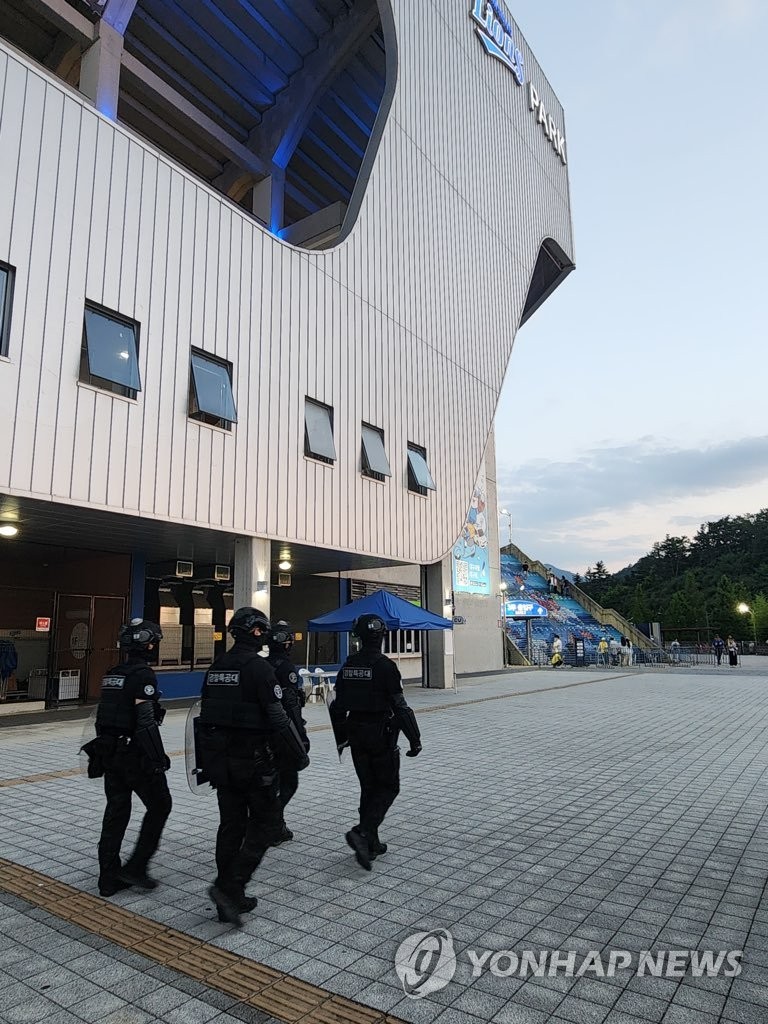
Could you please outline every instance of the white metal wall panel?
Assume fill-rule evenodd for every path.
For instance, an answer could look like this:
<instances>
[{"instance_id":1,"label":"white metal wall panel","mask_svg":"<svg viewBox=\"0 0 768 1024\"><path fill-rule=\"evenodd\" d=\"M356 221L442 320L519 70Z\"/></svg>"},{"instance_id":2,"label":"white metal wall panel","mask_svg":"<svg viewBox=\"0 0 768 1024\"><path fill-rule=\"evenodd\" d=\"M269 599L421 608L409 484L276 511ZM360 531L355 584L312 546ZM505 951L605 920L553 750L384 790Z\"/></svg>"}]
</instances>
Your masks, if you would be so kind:
<instances>
[{"instance_id":1,"label":"white metal wall panel","mask_svg":"<svg viewBox=\"0 0 768 1024\"><path fill-rule=\"evenodd\" d=\"M0 361L0 401L16 413L13 435L0 449L0 489L162 518L424 563L440 558L458 534L484 450L540 243L549 235L572 253L567 173L528 106L528 91L478 43L466 5L392 0L400 59L396 93L355 228L342 244L327 252L307 254L275 239L237 208L126 131L96 114L79 96L0 44L0 255L18 269L9 359ZM135 402L77 384L84 302L87 298L139 321L141 390ZM228 433L187 419L191 345L232 361L239 423ZM305 395L333 406L338 463L329 467L303 456ZM383 484L360 476L360 424L363 419L383 429L393 477ZM424 445L439 490L426 498L407 492L407 442ZM562 109L522 37L517 36L529 76L561 131L565 129Z\"/></svg>"}]
</instances>

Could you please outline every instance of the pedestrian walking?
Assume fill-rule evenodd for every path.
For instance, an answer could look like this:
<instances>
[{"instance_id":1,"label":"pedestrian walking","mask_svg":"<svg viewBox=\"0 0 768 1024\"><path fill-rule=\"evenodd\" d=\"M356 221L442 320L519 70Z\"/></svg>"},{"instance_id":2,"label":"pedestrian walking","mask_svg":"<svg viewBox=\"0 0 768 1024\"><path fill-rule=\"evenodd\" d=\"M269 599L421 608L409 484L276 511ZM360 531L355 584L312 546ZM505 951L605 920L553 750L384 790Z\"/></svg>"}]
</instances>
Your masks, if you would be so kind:
<instances>
[{"instance_id":1,"label":"pedestrian walking","mask_svg":"<svg viewBox=\"0 0 768 1024\"><path fill-rule=\"evenodd\" d=\"M379 616L368 614L358 617L351 633L361 641L361 650L347 659L337 676L334 699L329 708L339 754L349 745L360 788L359 822L348 831L345 837L359 864L370 871L373 859L387 852L387 844L380 841L379 830L400 789L398 735L401 731L411 746L405 756L416 757L422 750L420 732L414 713L405 700L398 666L380 651L388 627Z\"/></svg>"},{"instance_id":2,"label":"pedestrian walking","mask_svg":"<svg viewBox=\"0 0 768 1024\"><path fill-rule=\"evenodd\" d=\"M88 758L88 777L104 777L106 805L98 847L99 873L98 886L101 896L109 896L133 886L147 890L155 889L157 881L148 875L148 864L158 848L163 829L172 809L172 801L165 774L170 767L159 730L165 714L160 705L157 678L146 657L164 637L159 625L142 619L135 619L120 629L119 644L125 660L109 669L102 680L100 698L96 714L96 737L82 747ZM121 863L121 848L130 818L134 792L146 809L133 852L125 864Z\"/></svg>"},{"instance_id":3,"label":"pedestrian walking","mask_svg":"<svg viewBox=\"0 0 768 1024\"><path fill-rule=\"evenodd\" d=\"M738 664L738 646L733 636L729 635L726 641L726 646L730 667L736 667Z\"/></svg>"},{"instance_id":4,"label":"pedestrian walking","mask_svg":"<svg viewBox=\"0 0 768 1024\"><path fill-rule=\"evenodd\" d=\"M288 717L295 727L308 754L310 749L310 741L307 735L301 710L306 700L303 688L299 684L298 670L290 659L289 654L294 642L294 635L285 621L280 621L273 626L268 638L269 654L268 661L274 671L282 692L281 702ZM294 757L279 751L277 755L279 780L278 794L282 813L278 843L293 840L293 833L285 823L285 809L297 791L299 783L299 776Z\"/></svg>"},{"instance_id":5,"label":"pedestrian walking","mask_svg":"<svg viewBox=\"0 0 768 1024\"><path fill-rule=\"evenodd\" d=\"M310 764L297 726L289 720L281 702L282 689L271 665L260 654L272 627L264 612L248 606L235 611L228 627L235 640L232 649L215 660L207 671L202 690L199 741L201 767L217 794L220 820L216 843L217 876L208 893L217 908L219 920L241 927L241 915L254 909L258 901L244 892L267 850L277 841L281 831L282 813L276 755L300 771Z\"/></svg>"}]
</instances>

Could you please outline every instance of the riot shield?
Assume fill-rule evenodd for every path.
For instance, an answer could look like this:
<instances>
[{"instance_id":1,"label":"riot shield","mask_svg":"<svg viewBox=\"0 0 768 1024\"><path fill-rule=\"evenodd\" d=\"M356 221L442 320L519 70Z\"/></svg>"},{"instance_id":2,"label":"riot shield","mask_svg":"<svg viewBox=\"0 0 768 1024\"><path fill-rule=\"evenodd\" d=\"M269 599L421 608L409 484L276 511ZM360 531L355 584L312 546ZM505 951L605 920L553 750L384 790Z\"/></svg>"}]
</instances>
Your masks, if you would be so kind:
<instances>
[{"instance_id":1,"label":"riot shield","mask_svg":"<svg viewBox=\"0 0 768 1024\"><path fill-rule=\"evenodd\" d=\"M334 746L337 755L340 763L343 761L344 753L348 747L348 731L346 723L334 722L332 711L333 705L336 699L335 688L328 693L326 700L326 704L329 714L331 724Z\"/></svg>"},{"instance_id":2,"label":"riot shield","mask_svg":"<svg viewBox=\"0 0 768 1024\"><path fill-rule=\"evenodd\" d=\"M83 728L78 755L80 774L84 777L96 781L97 776L94 776L89 773L89 766L90 760L88 751L85 748L94 743L97 737L96 724L97 709L94 709L86 721ZM89 749L93 749L92 745Z\"/></svg>"},{"instance_id":3,"label":"riot shield","mask_svg":"<svg viewBox=\"0 0 768 1024\"><path fill-rule=\"evenodd\" d=\"M212 792L208 777L203 768L199 747L199 738L201 703L199 700L188 712L185 729L185 753L186 775L189 788L191 792L197 795Z\"/></svg>"}]
</instances>

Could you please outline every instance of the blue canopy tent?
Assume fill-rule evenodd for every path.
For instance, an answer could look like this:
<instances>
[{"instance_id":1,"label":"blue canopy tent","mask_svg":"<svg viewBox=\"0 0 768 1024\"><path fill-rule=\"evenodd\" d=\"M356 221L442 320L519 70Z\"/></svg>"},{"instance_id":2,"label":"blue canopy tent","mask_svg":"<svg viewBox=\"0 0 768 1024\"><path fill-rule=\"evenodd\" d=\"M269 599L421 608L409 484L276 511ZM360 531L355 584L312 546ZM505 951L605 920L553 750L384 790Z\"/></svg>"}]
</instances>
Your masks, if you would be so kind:
<instances>
[{"instance_id":1,"label":"blue canopy tent","mask_svg":"<svg viewBox=\"0 0 768 1024\"><path fill-rule=\"evenodd\" d=\"M326 632L351 632L356 619L365 614L375 614L382 618L389 630L415 630L419 631L452 630L454 625L452 621L415 605L385 590L379 590L364 598L359 599L308 622L309 633ZM309 643L307 649L307 666L309 663Z\"/></svg>"},{"instance_id":2,"label":"blue canopy tent","mask_svg":"<svg viewBox=\"0 0 768 1024\"><path fill-rule=\"evenodd\" d=\"M421 608L385 590L379 590L364 598L359 599L308 622L308 632L350 632L356 619L365 614L376 614L386 623L389 630L403 630L408 629L424 631L453 629L452 621Z\"/></svg>"}]
</instances>

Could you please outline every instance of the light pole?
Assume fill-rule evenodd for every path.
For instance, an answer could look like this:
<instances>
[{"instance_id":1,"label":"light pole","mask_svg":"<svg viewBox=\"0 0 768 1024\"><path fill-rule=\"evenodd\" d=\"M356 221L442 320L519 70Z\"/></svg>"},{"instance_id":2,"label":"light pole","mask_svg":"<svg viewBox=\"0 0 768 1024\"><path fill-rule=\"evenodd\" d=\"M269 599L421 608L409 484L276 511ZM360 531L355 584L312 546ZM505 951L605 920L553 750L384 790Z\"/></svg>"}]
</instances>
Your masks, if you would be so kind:
<instances>
[{"instance_id":1,"label":"light pole","mask_svg":"<svg viewBox=\"0 0 768 1024\"><path fill-rule=\"evenodd\" d=\"M500 598L500 619L502 631L503 659L503 666L507 668L506 625L505 603L508 588L508 584L502 580L499 586Z\"/></svg>"},{"instance_id":2,"label":"light pole","mask_svg":"<svg viewBox=\"0 0 768 1024\"><path fill-rule=\"evenodd\" d=\"M512 515L506 508L502 508L499 512L499 515L507 517L508 522L509 540L510 546L512 542Z\"/></svg>"},{"instance_id":3,"label":"light pole","mask_svg":"<svg viewBox=\"0 0 768 1024\"><path fill-rule=\"evenodd\" d=\"M741 614L750 614L752 621L755 650L757 645L757 638L756 625L754 613L750 606L744 602L740 602L737 606L737 611Z\"/></svg>"}]
</instances>

